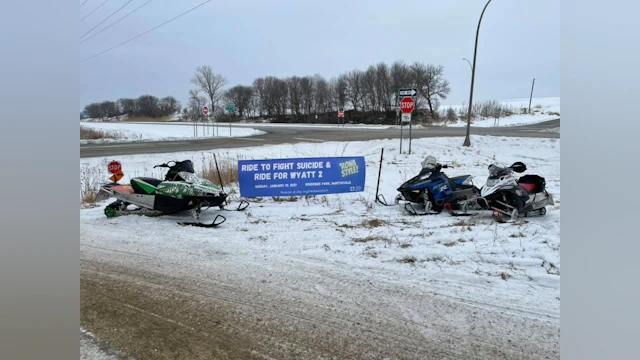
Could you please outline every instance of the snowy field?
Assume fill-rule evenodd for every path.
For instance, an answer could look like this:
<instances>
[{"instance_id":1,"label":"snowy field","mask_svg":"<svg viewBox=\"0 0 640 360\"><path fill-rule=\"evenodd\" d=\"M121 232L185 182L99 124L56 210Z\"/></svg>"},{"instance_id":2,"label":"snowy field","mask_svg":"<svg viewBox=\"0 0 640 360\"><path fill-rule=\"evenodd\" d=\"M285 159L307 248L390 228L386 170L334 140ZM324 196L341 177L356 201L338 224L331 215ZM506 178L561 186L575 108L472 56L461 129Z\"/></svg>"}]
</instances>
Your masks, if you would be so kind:
<instances>
[{"instance_id":1,"label":"snowy field","mask_svg":"<svg viewBox=\"0 0 640 360\"><path fill-rule=\"evenodd\" d=\"M80 140L80 144L145 140L178 140L198 138L213 138L213 126L203 130L202 126L198 127L197 137L195 136L193 126L169 124L149 123L140 124L136 123L108 122L81 122L81 126L93 129L106 131L106 132L117 135L118 139ZM245 137L265 134L265 132L249 128L233 128L230 133L228 126L221 125L217 130L216 137Z\"/></svg>"},{"instance_id":2,"label":"snowy field","mask_svg":"<svg viewBox=\"0 0 640 360\"><path fill-rule=\"evenodd\" d=\"M260 296L295 300L315 304L320 308L339 302L346 318L360 312L363 300L367 305L367 310L430 341L445 341L452 338L465 339L459 345L462 350L465 342L498 344L510 354L519 358L559 358L560 295L560 139L543 139L472 136L472 147L461 147L462 138L434 138L413 140L411 155L398 154L398 141L384 140L342 143L297 144L214 151L221 160L338 156L365 156L367 165L366 187L363 193L320 196L290 200L266 198L254 202L243 212L224 212L227 221L217 229L183 228L175 222L190 218L188 214L155 218L132 216L107 219L102 212L109 199L95 208L81 209L81 249L96 258L106 255L96 249L108 249L113 252L136 254L161 260L165 273L194 279L217 273L233 279L236 287L250 289L260 285ZM391 203L400 184L417 173L425 156L434 155L441 163L455 166L444 171L451 176L471 174L480 188L486 180L488 165L494 162L508 164L522 160L528 167L526 174L537 174L546 178L548 190L556 201L544 217L527 218L524 224L496 224L487 212L471 217L452 217L445 213L431 216L409 216L399 206L386 207L374 203L381 148L385 153L379 191ZM119 156L127 182L131 176L161 176L162 172L152 170L153 165L172 160L192 159L197 171L212 158L212 152L130 156ZM111 158L90 158L79 161L84 172L93 169L107 179L106 164ZM380 298L362 298L363 286L373 284ZM211 209L202 220L211 221L217 212ZM433 298L446 303L444 307L433 306ZM132 266L141 266L135 256L128 260ZM128 262L118 258L119 265Z\"/></svg>"},{"instance_id":3,"label":"snowy field","mask_svg":"<svg viewBox=\"0 0 640 360\"><path fill-rule=\"evenodd\" d=\"M507 117L503 117L496 123L494 118L482 119L476 119L471 126L482 127L505 126L525 125L537 123L556 119L560 118L560 97L548 97L546 98L533 98L531 104L531 110L532 114L526 114L514 115ZM529 106L529 98L520 99L502 100L498 102L505 106L510 107L516 111ZM449 108L453 108L456 112L468 109L460 105L443 105L440 110L445 111ZM452 124L447 124L447 126L466 126L466 122L462 121Z\"/></svg>"}]
</instances>

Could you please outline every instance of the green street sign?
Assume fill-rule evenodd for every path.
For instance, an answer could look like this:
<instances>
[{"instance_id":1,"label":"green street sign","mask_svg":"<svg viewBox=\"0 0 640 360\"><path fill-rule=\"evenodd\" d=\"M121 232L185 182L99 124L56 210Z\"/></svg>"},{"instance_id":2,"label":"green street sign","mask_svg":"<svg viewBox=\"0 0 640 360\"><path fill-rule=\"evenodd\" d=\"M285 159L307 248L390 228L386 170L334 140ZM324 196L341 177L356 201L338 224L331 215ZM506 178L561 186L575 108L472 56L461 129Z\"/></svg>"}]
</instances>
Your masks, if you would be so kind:
<instances>
[{"instance_id":1,"label":"green street sign","mask_svg":"<svg viewBox=\"0 0 640 360\"><path fill-rule=\"evenodd\" d=\"M225 109L230 112L234 112L235 109L233 105L229 104L230 105L227 105Z\"/></svg>"}]
</instances>

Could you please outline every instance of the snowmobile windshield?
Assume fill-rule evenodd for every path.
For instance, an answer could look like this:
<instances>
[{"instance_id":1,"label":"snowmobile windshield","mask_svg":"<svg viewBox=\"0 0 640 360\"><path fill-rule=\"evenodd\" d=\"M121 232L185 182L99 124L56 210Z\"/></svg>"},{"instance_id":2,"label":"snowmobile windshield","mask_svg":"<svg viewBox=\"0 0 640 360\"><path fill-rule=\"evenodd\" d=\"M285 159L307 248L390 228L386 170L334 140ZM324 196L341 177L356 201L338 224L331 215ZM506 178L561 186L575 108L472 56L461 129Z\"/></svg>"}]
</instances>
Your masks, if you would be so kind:
<instances>
[{"instance_id":1,"label":"snowmobile windshield","mask_svg":"<svg viewBox=\"0 0 640 360\"><path fill-rule=\"evenodd\" d=\"M421 164L423 169L435 169L437 165L437 161L435 157L431 156L427 156L422 162Z\"/></svg>"},{"instance_id":2,"label":"snowmobile windshield","mask_svg":"<svg viewBox=\"0 0 640 360\"><path fill-rule=\"evenodd\" d=\"M190 183L198 183L200 180L200 178L196 175L194 173L183 171L182 171L177 174L177 177L182 179L184 181Z\"/></svg>"},{"instance_id":3,"label":"snowmobile windshield","mask_svg":"<svg viewBox=\"0 0 640 360\"><path fill-rule=\"evenodd\" d=\"M192 161L190 160L184 160L186 161L177 162L172 168L172 170L176 170L179 172L184 172L195 173L195 172Z\"/></svg>"},{"instance_id":4,"label":"snowmobile windshield","mask_svg":"<svg viewBox=\"0 0 640 360\"><path fill-rule=\"evenodd\" d=\"M489 166L489 177L492 178L496 178L500 177L500 176L508 173L510 169L496 165L497 164L493 164Z\"/></svg>"}]
</instances>

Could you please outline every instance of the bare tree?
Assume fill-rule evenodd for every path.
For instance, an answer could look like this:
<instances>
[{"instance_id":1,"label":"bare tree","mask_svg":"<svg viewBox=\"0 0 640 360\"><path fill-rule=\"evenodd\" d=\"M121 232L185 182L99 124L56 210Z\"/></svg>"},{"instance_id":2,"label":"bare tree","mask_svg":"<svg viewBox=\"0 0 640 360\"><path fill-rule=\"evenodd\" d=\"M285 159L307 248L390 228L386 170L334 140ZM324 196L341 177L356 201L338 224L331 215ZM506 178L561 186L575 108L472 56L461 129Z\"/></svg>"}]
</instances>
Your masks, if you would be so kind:
<instances>
[{"instance_id":1,"label":"bare tree","mask_svg":"<svg viewBox=\"0 0 640 360\"><path fill-rule=\"evenodd\" d=\"M157 97L150 95L141 95L136 101L136 114L140 115L154 118L159 115L159 109L158 105L159 101Z\"/></svg>"},{"instance_id":2,"label":"bare tree","mask_svg":"<svg viewBox=\"0 0 640 360\"><path fill-rule=\"evenodd\" d=\"M293 76L286 79L287 84L290 102L290 106L293 113L300 116L301 112L302 99L301 92L301 79L297 76Z\"/></svg>"},{"instance_id":3,"label":"bare tree","mask_svg":"<svg viewBox=\"0 0 640 360\"><path fill-rule=\"evenodd\" d=\"M352 104L355 111L358 111L359 106L362 102L363 92L364 94L363 79L363 71L355 69L345 74L343 78L346 84L346 94L347 98Z\"/></svg>"},{"instance_id":4,"label":"bare tree","mask_svg":"<svg viewBox=\"0 0 640 360\"><path fill-rule=\"evenodd\" d=\"M344 109L347 101L347 89L348 87L345 74L331 80L331 86L330 86L332 93L332 97L334 104L333 110Z\"/></svg>"},{"instance_id":5,"label":"bare tree","mask_svg":"<svg viewBox=\"0 0 640 360\"><path fill-rule=\"evenodd\" d=\"M402 88L406 86L410 83L410 73L409 68L403 61L399 60L394 62L391 66L390 71L391 84L392 100L397 104L399 100L397 96L397 91Z\"/></svg>"},{"instance_id":6,"label":"bare tree","mask_svg":"<svg viewBox=\"0 0 640 360\"><path fill-rule=\"evenodd\" d=\"M99 104L99 105L101 117L107 118L111 118L117 116L118 114L118 109L115 102L111 101L104 101Z\"/></svg>"},{"instance_id":7,"label":"bare tree","mask_svg":"<svg viewBox=\"0 0 640 360\"><path fill-rule=\"evenodd\" d=\"M173 97L172 96L168 96L163 98L159 101L159 107L162 114L163 115L170 115L180 111L181 107L181 105L179 101Z\"/></svg>"},{"instance_id":8,"label":"bare tree","mask_svg":"<svg viewBox=\"0 0 640 360\"><path fill-rule=\"evenodd\" d=\"M227 80L222 75L213 73L211 66L206 65L197 67L194 75L190 82L194 84L207 95L210 101L211 113L215 111L216 106L222 95L222 88L227 84Z\"/></svg>"},{"instance_id":9,"label":"bare tree","mask_svg":"<svg viewBox=\"0 0 640 360\"><path fill-rule=\"evenodd\" d=\"M135 99L121 98L117 100L117 106L119 111L121 115L125 114L130 115L134 114L135 110Z\"/></svg>"},{"instance_id":10,"label":"bare tree","mask_svg":"<svg viewBox=\"0 0 640 360\"><path fill-rule=\"evenodd\" d=\"M245 116L248 109L250 108L253 95L253 87L247 86L237 85L226 91L224 95L225 100L232 104L236 109L238 113L241 118Z\"/></svg>"},{"instance_id":11,"label":"bare tree","mask_svg":"<svg viewBox=\"0 0 640 360\"><path fill-rule=\"evenodd\" d=\"M327 112L331 110L331 102L330 100L331 96L329 83L320 75L315 75L313 79L315 92L314 93L314 99L315 111L321 113Z\"/></svg>"},{"instance_id":12,"label":"bare tree","mask_svg":"<svg viewBox=\"0 0 640 360\"><path fill-rule=\"evenodd\" d=\"M437 110L442 100L446 99L451 90L449 83L444 77L444 67L440 65L427 65L426 83L423 90L423 94L427 101L431 113L434 114Z\"/></svg>"},{"instance_id":13,"label":"bare tree","mask_svg":"<svg viewBox=\"0 0 640 360\"><path fill-rule=\"evenodd\" d=\"M311 114L314 103L314 94L315 88L313 78L306 76L301 78L300 82L301 104L303 109L303 113L307 114Z\"/></svg>"},{"instance_id":14,"label":"bare tree","mask_svg":"<svg viewBox=\"0 0 640 360\"><path fill-rule=\"evenodd\" d=\"M270 90L273 96L276 107L276 114L281 116L286 115L289 102L289 89L288 84L285 80L274 78L271 89Z\"/></svg>"},{"instance_id":15,"label":"bare tree","mask_svg":"<svg viewBox=\"0 0 640 360\"><path fill-rule=\"evenodd\" d=\"M86 105L84 109L84 112L87 117L96 119L101 117L100 107L98 103L92 103L87 105Z\"/></svg>"},{"instance_id":16,"label":"bare tree","mask_svg":"<svg viewBox=\"0 0 640 360\"><path fill-rule=\"evenodd\" d=\"M376 93L378 94L378 98L383 111L389 110L391 105L391 95L393 91L391 88L391 80L388 67L385 62L381 62L376 65L376 79L375 83L376 89Z\"/></svg>"},{"instance_id":17,"label":"bare tree","mask_svg":"<svg viewBox=\"0 0 640 360\"><path fill-rule=\"evenodd\" d=\"M446 121L450 123L455 123L458 119L456 112L452 107L448 107L446 113Z\"/></svg>"},{"instance_id":18,"label":"bare tree","mask_svg":"<svg viewBox=\"0 0 640 360\"><path fill-rule=\"evenodd\" d=\"M253 85L254 91L255 103L254 107L259 111L260 116L266 113L267 116L270 116L271 114L269 110L267 93L266 91L265 78L258 78L254 80Z\"/></svg>"},{"instance_id":19,"label":"bare tree","mask_svg":"<svg viewBox=\"0 0 640 360\"><path fill-rule=\"evenodd\" d=\"M376 70L375 66L371 65L367 69L363 74L362 80L363 96L363 111L368 106L371 110L376 111L380 111L379 105L378 94L376 91Z\"/></svg>"},{"instance_id":20,"label":"bare tree","mask_svg":"<svg viewBox=\"0 0 640 360\"><path fill-rule=\"evenodd\" d=\"M199 95L199 91L196 89L190 89L189 92L189 106L192 116L198 117L201 113L201 109L207 104L207 98L203 96Z\"/></svg>"},{"instance_id":21,"label":"bare tree","mask_svg":"<svg viewBox=\"0 0 640 360\"><path fill-rule=\"evenodd\" d=\"M425 87L427 83L428 79L427 72L427 65L421 62L415 62L409 66L409 77L410 81L405 85L409 86L409 85L418 89L419 91L418 97L416 99L416 109L424 108L423 107L425 96ZM433 118L433 111L430 111L430 114Z\"/></svg>"}]
</instances>

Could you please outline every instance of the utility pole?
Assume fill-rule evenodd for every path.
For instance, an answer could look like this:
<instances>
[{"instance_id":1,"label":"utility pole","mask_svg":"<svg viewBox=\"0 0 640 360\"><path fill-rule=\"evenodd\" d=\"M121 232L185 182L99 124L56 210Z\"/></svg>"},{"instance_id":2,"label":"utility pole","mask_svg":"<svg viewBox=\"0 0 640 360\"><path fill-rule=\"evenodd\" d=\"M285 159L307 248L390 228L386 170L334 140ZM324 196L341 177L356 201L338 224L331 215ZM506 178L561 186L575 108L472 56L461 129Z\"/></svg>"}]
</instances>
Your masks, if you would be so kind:
<instances>
[{"instance_id":1,"label":"utility pole","mask_svg":"<svg viewBox=\"0 0 640 360\"><path fill-rule=\"evenodd\" d=\"M463 146L470 146L470 128L472 107L473 93L475 74L476 65L477 49L479 32L482 19L484 13L491 0L489 0L484 7L479 20L477 28L475 43L473 63L472 70L472 75L470 91L469 102L468 115L466 133L466 137L464 141Z\"/></svg>"},{"instance_id":2,"label":"utility pole","mask_svg":"<svg viewBox=\"0 0 640 360\"><path fill-rule=\"evenodd\" d=\"M535 82L535 78L534 77L532 84L531 92L530 97L529 107L528 111L529 115L531 112L531 108L532 96Z\"/></svg>"}]
</instances>

